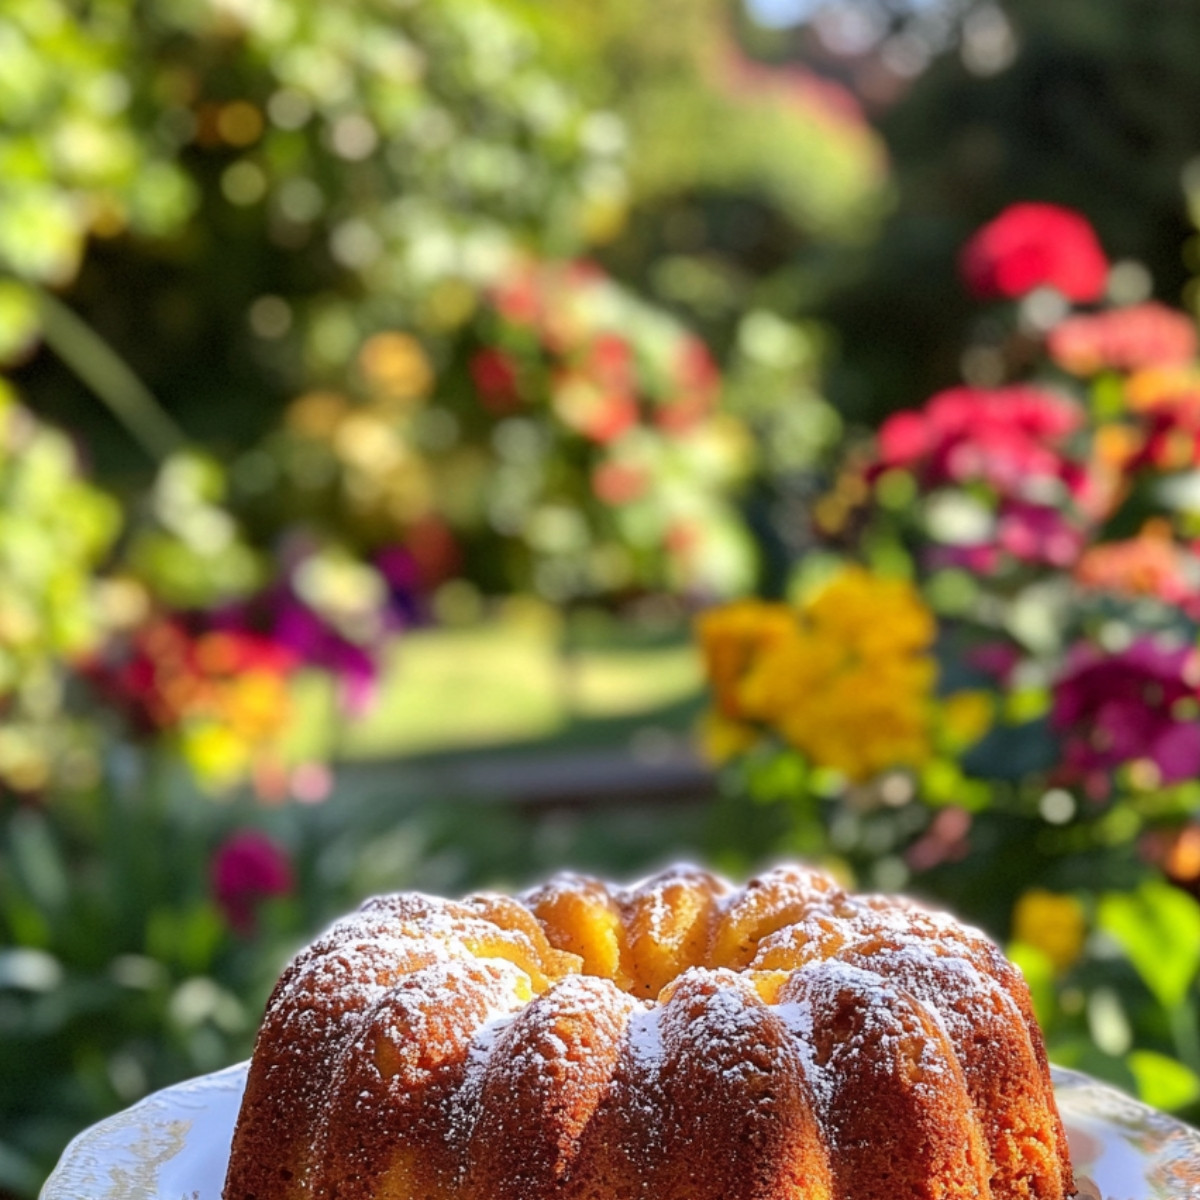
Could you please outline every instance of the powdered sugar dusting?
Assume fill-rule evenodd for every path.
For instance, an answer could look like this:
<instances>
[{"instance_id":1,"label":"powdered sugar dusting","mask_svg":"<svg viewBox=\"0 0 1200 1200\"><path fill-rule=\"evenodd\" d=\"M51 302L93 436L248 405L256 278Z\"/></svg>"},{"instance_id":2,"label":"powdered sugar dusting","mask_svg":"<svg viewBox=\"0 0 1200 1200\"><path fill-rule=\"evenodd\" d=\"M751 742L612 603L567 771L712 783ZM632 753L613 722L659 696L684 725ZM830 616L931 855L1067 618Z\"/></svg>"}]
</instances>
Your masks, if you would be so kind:
<instances>
[{"instance_id":1,"label":"powdered sugar dusting","mask_svg":"<svg viewBox=\"0 0 1200 1200\"><path fill-rule=\"evenodd\" d=\"M807 1081L820 1113L828 1119L840 1102L840 1095L847 1079L903 1077L916 1093L924 1093L932 1104L947 1080L955 1076L953 1054L935 1013L875 974L841 961L831 960L799 969L787 987L778 1013L797 1041ZM829 1037L829 1021L836 1021L837 1037Z\"/></svg>"},{"instance_id":2,"label":"powdered sugar dusting","mask_svg":"<svg viewBox=\"0 0 1200 1200\"><path fill-rule=\"evenodd\" d=\"M829 877L806 868L778 868L738 889L698 868L681 866L619 890L580 874L560 876L521 897L533 907L562 895L579 894L621 916L623 939L637 935L698 959L666 986L660 1002L639 1000L605 977L566 974L533 923L536 913L498 895L453 902L415 893L375 898L336 923L287 969L270 1001L268 1019L275 1059L261 1068L304 1084L300 1107L315 1112L335 1078L363 1119L388 1089L408 1103L448 1064L455 1069L441 1108L446 1144L462 1152L463 1172L480 1128L510 1136L517 1111L552 1113L563 1163L575 1153L582 1128L600 1104L618 1103L636 1111L641 1153L652 1155L665 1114L686 1095L741 1098L746 1121L774 1121L781 1094L804 1094L826 1119L847 1102L847 1080L909 1090L933 1105L947 1081L963 1079L952 1045L968 1045L983 1019L1012 1023L1024 1016L1016 973L992 942L952 918L885 897L850 897ZM750 971L785 971L776 1004L763 1003ZM724 962L749 962L748 970L709 964L721 936L726 938Z\"/></svg>"}]
</instances>

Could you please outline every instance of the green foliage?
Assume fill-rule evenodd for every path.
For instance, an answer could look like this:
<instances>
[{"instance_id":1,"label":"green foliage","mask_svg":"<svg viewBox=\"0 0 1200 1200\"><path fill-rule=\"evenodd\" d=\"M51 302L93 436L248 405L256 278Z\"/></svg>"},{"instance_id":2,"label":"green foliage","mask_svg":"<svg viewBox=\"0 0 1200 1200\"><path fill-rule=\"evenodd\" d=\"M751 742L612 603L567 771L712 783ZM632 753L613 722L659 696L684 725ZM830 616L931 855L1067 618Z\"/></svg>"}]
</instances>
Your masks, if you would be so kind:
<instances>
[{"instance_id":1,"label":"green foliage","mask_svg":"<svg viewBox=\"0 0 1200 1200\"><path fill-rule=\"evenodd\" d=\"M21 102L0 106L0 154L8 181L0 215L0 348L24 352L39 331L89 389L105 398L132 385L105 378L103 363L82 352L71 329L43 325L31 283L75 287L74 304L191 434L226 445L264 433L291 389L344 374L362 339L380 327L455 328L471 313L478 292L514 245L567 254L582 245L600 211L625 209L624 139L595 136L603 121L550 66L536 37L497 3L224 6L216 3L138 5L118 0L83 16L64 5L14 5L0 15L0 30ZM93 434L102 466L125 465L126 455L108 446L106 426L68 394L44 357L20 372L33 406L49 405ZM214 341L238 349L237 364L211 352ZM193 285L180 291L180 272L192 272Z\"/></svg>"},{"instance_id":2,"label":"green foliage","mask_svg":"<svg viewBox=\"0 0 1200 1200\"><path fill-rule=\"evenodd\" d=\"M163 464L146 500L146 517L132 528L123 561L130 575L142 580L158 599L172 609L196 610L247 597L263 583L268 570L262 558L245 542L227 503L228 484L223 466L211 458L195 451L175 454Z\"/></svg>"},{"instance_id":3,"label":"green foliage","mask_svg":"<svg viewBox=\"0 0 1200 1200\"><path fill-rule=\"evenodd\" d=\"M0 786L32 790L43 788L54 776L87 777L91 761L88 735L66 716L62 699L70 676L69 666L94 649L103 635L96 573L119 529L120 513L114 501L82 478L74 448L63 434L38 422L20 406L0 379L0 715Z\"/></svg>"},{"instance_id":4,"label":"green foliage","mask_svg":"<svg viewBox=\"0 0 1200 1200\"><path fill-rule=\"evenodd\" d=\"M1177 1061L1163 1054L1148 1050L1137 1050L1129 1054L1127 1062L1136 1080L1139 1094L1151 1106L1169 1111L1182 1109L1200 1099L1200 1075Z\"/></svg>"},{"instance_id":5,"label":"green foliage","mask_svg":"<svg viewBox=\"0 0 1200 1200\"><path fill-rule=\"evenodd\" d=\"M571 809L520 812L489 797L448 793L419 772L345 771L332 804L269 809L242 801L215 806L165 757L117 759L98 790L71 803L10 813L0 830L0 1066L0 1192L31 1200L69 1138L155 1089L248 1057L266 998L286 960L328 923L372 893L409 888L444 894L530 885L564 860L607 875L644 873L656 865L662 845L698 846L696 815L673 804L652 812L637 806L592 813ZM291 865L291 888L255 904L250 928L235 928L214 886L214 863L229 840L251 831L269 836Z\"/></svg>"},{"instance_id":6,"label":"green foliage","mask_svg":"<svg viewBox=\"0 0 1200 1200\"><path fill-rule=\"evenodd\" d=\"M0 84L0 168L6 183L0 202L0 277L6 276L0 314L0 362L30 345L36 331L34 293L26 285L68 283L77 273L89 235L96 231L108 237L128 228L153 237L178 230L190 211L195 197L186 176L153 131L137 120L134 110L145 99L134 90L149 83L144 77L131 80L126 70L130 48L136 36L132 4L107 4L82 15L74 6L54 0L33 5L14 0L0 8L0 56L6 64Z\"/></svg>"},{"instance_id":7,"label":"green foliage","mask_svg":"<svg viewBox=\"0 0 1200 1200\"><path fill-rule=\"evenodd\" d=\"M908 27L893 31L928 47L929 64L878 106L873 118L893 166L893 202L884 235L866 248L858 271L842 273L825 313L847 350L830 385L840 409L857 419L874 422L954 381L972 319L955 272L956 256L970 233L1010 204L1027 199L1053 201L1087 213L1116 257L1147 269L1157 297L1177 303L1194 271L1194 251L1180 252L1194 231L1179 184L1190 176L1197 141L1189 118L1200 98L1188 48L1200 37L1200 10L1166 0L1098 5L1082 0L1045 4L1035 0L999 0L998 4L888 5L911 16ZM870 0L847 0L850 7L880 8ZM804 56L803 34L797 36L791 52ZM877 64L883 43L865 52ZM936 16L921 29L928 7Z\"/></svg>"},{"instance_id":8,"label":"green foliage","mask_svg":"<svg viewBox=\"0 0 1200 1200\"><path fill-rule=\"evenodd\" d=\"M86 811L51 813L31 808L8 818L0 842L0 1025L6 1049L4 1071L0 1072L0 1122L3 1126L0 1187L31 1196L66 1140L100 1113L118 1108L144 1092L195 1072L213 1069L246 1051L255 1023L256 1004L246 999L266 986L257 965L235 945L205 889L205 842L195 814L165 813L115 789L93 795Z\"/></svg>"},{"instance_id":9,"label":"green foliage","mask_svg":"<svg viewBox=\"0 0 1200 1200\"><path fill-rule=\"evenodd\" d=\"M567 0L550 8L527 0L508 0L544 33L556 58L567 64L590 98L615 108L628 128L632 151L630 166L634 201L645 210L679 218L673 204L688 196L719 193L760 198L808 236L855 241L867 235L881 215L886 192L886 164L877 136L859 116L850 94L800 69L773 73L752 60L739 40L735 13L721 0L666 0L648 21L643 7L628 0Z\"/></svg>"},{"instance_id":10,"label":"green foliage","mask_svg":"<svg viewBox=\"0 0 1200 1200\"><path fill-rule=\"evenodd\" d=\"M998 495L979 484L929 495L903 470L866 480L856 459L818 500L828 452L846 430L824 395L831 361L847 413L880 413L954 373L967 327L948 267L967 229L1018 193L1085 201L1117 253L1154 261L1164 294L1180 285L1178 174L1194 150L1174 116L1188 110L1192 15L1131 22L1131 6L1003 4L1019 50L1009 70L974 78L967 38L896 97L882 124L897 167L846 91L795 65L764 66L722 0L668 0L651 14L636 0L497 0L0 2L0 350L33 410L81 432L90 466L128 500L126 515L81 473L71 442L2 394L0 415L0 781L7 785L0 836L0 1189L30 1196L68 1135L147 1090L246 1053L261 1000L288 950L367 891L412 885L442 892L516 881L563 862L627 875L669 845L695 849L738 875L782 853L828 860L875 888L912 888L1011 938L1056 1055L1172 1108L1197 1104L1200 908L1163 875L1200 802L1196 784L1158 785L1160 747L1115 769L1105 795L1054 775L1054 671L1073 638L1192 630L1159 595L1136 605L1071 603L1026 563L987 574L959 564L927 571L916 548L997 523ZM359 714L388 634L418 613L475 614L480 593L531 587L556 606L673 591L695 598L749 587L756 540L765 594L801 596L853 545L878 573L918 580L941 623L941 689L928 706L930 756L854 782L768 738L728 768L709 818L553 814L530 833L527 814L338 794L322 808L251 808L237 790L251 776L262 796L320 798L329 778L279 748L297 663L336 682L342 710ZM209 877L225 837L245 823L274 832L296 878L243 925ZM1046 326L1036 305L979 323L965 359L974 383L1027 363ZM1135 535L1143 516L1166 517L1176 544L1197 530L1193 506L1138 483L1102 540ZM967 659L982 633L1023 660L981 721ZM1119 371L1081 387L1093 424L1131 426ZM527 270L571 283L545 290L536 321L504 307ZM843 716L885 688L868 671L840 701ZM869 604L860 631L868 641L889 621ZM131 433L156 462L152 475L124 444ZM1081 436L1062 455L1081 466L1092 442ZM853 750L887 729L850 730ZM1165 102L1143 89L1166 70ZM867 247L895 198L887 235Z\"/></svg>"},{"instance_id":11,"label":"green foliage","mask_svg":"<svg viewBox=\"0 0 1200 1200\"><path fill-rule=\"evenodd\" d=\"M1192 897L1161 881L1149 880L1134 893L1114 893L1100 896L1096 926L1116 940L1146 986L1167 1012L1183 1004L1200 968L1200 905Z\"/></svg>"}]
</instances>

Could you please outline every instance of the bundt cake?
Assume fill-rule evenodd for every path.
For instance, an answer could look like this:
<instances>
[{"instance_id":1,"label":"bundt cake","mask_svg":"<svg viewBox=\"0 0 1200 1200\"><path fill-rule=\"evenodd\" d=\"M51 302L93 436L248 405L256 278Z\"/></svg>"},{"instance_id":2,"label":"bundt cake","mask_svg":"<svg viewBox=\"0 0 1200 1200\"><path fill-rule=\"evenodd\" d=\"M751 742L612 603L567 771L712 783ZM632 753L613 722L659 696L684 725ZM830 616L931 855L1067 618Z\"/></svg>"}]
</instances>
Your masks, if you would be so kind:
<instances>
[{"instance_id":1,"label":"bundt cake","mask_svg":"<svg viewBox=\"0 0 1200 1200\"><path fill-rule=\"evenodd\" d=\"M1056 1109L1045 1052L1023 978L980 933L902 900L848 894L821 872L788 865L737 887L696 868L675 868L624 890L572 874L514 898L485 894L453 902L413 893L378 897L335 925L288 966L267 1004L233 1141L224 1200L923 1200L1058 1200L1074 1193L1064 1131Z\"/></svg>"}]
</instances>

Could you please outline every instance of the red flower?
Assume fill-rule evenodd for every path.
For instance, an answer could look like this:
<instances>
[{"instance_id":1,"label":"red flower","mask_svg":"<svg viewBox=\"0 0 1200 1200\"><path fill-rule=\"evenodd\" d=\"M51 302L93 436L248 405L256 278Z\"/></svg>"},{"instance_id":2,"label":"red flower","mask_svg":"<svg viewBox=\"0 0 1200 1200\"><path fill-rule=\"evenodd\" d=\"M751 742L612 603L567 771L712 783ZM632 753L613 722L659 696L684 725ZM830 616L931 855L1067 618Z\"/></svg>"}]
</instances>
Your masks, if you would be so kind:
<instances>
[{"instance_id":1,"label":"red flower","mask_svg":"<svg viewBox=\"0 0 1200 1200\"><path fill-rule=\"evenodd\" d=\"M271 640L248 634L219 630L193 635L180 621L162 617L135 631L127 643L114 643L108 656L91 663L90 677L97 686L142 732L174 728L190 714L219 708L221 684L253 670L284 676L296 666L295 656L285 647Z\"/></svg>"},{"instance_id":2,"label":"red flower","mask_svg":"<svg viewBox=\"0 0 1200 1200\"><path fill-rule=\"evenodd\" d=\"M1127 465L1130 472L1136 473L1146 467L1167 472L1190 470L1200 463L1200 410L1182 406L1173 411L1166 408L1150 411L1147 416L1145 434L1141 448L1130 457Z\"/></svg>"},{"instance_id":3,"label":"red flower","mask_svg":"<svg viewBox=\"0 0 1200 1200\"><path fill-rule=\"evenodd\" d=\"M1063 321L1048 334L1047 349L1052 359L1064 369L1078 375L1090 375L1105 369L1132 371L1147 367L1175 366L1189 362L1197 352L1196 328L1188 317L1157 302L1148 302L1096 314L1081 314Z\"/></svg>"},{"instance_id":4,"label":"red flower","mask_svg":"<svg viewBox=\"0 0 1200 1200\"><path fill-rule=\"evenodd\" d=\"M1024 203L1013 205L980 230L964 246L960 260L961 273L971 291L980 299L1021 297L1041 286L1051 286L1071 300L1084 303L1099 299L1105 289L1108 263L1092 227L1083 216L1069 209L1046 203Z\"/></svg>"},{"instance_id":5,"label":"red flower","mask_svg":"<svg viewBox=\"0 0 1200 1200\"><path fill-rule=\"evenodd\" d=\"M494 413L501 414L512 411L519 401L517 366L512 359L502 351L491 347L485 347L476 352L469 361L468 368L475 386L485 407Z\"/></svg>"},{"instance_id":6,"label":"red flower","mask_svg":"<svg viewBox=\"0 0 1200 1200\"><path fill-rule=\"evenodd\" d=\"M720 385L720 370L706 344L697 337L687 337L681 343L675 357L674 372L676 381L683 390L699 392L714 400Z\"/></svg>"},{"instance_id":7,"label":"red flower","mask_svg":"<svg viewBox=\"0 0 1200 1200\"><path fill-rule=\"evenodd\" d=\"M1140 436L1120 465L1127 472L1134 473L1145 467L1167 471L1189 470L1200 462L1200 376L1195 369L1164 366L1137 371L1127 379L1125 390L1129 409L1141 418Z\"/></svg>"},{"instance_id":8,"label":"red flower","mask_svg":"<svg viewBox=\"0 0 1200 1200\"><path fill-rule=\"evenodd\" d=\"M210 878L212 894L232 927L240 934L253 933L257 907L267 898L285 895L292 891L294 884L291 862L284 850L264 833L253 830L244 830L231 835L217 850L211 863Z\"/></svg>"}]
</instances>

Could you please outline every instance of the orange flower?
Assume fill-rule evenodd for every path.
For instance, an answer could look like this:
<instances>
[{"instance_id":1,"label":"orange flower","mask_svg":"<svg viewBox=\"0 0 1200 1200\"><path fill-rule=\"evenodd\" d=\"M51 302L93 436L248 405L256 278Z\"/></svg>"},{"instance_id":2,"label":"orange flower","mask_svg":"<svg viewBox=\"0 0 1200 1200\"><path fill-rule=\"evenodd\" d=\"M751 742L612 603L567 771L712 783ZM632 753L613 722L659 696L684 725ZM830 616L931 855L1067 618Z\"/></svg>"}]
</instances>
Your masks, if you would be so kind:
<instances>
[{"instance_id":1,"label":"orange flower","mask_svg":"<svg viewBox=\"0 0 1200 1200\"><path fill-rule=\"evenodd\" d=\"M364 342L359 352L358 361L364 379L372 391L384 399L400 402L412 402L422 398L429 392L434 380L433 369L420 342L410 334L396 331L385 331L373 335Z\"/></svg>"},{"instance_id":2,"label":"orange flower","mask_svg":"<svg viewBox=\"0 0 1200 1200\"><path fill-rule=\"evenodd\" d=\"M1084 552L1075 568L1075 577L1083 586L1128 595L1153 596L1170 603L1181 603L1198 592L1200 581L1194 578L1195 564L1173 538L1169 522L1160 518L1146 522L1138 535L1132 538L1093 546Z\"/></svg>"},{"instance_id":3,"label":"orange flower","mask_svg":"<svg viewBox=\"0 0 1200 1200\"><path fill-rule=\"evenodd\" d=\"M1125 382L1125 394L1129 408L1136 413L1165 409L1175 411L1200 408L1200 366L1186 366L1149 367L1134 373Z\"/></svg>"}]
</instances>

